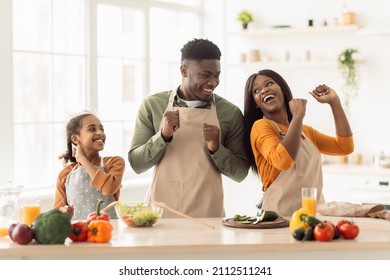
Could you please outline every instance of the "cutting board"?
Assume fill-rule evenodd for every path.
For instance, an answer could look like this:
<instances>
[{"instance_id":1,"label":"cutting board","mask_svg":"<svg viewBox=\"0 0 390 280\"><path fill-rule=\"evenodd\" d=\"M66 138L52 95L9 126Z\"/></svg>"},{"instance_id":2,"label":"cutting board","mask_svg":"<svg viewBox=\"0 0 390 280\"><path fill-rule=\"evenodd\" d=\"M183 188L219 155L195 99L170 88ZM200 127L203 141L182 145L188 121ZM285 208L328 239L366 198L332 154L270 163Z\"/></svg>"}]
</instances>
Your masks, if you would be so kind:
<instances>
[{"instance_id":1,"label":"cutting board","mask_svg":"<svg viewBox=\"0 0 390 280\"><path fill-rule=\"evenodd\" d=\"M224 219L222 222L223 225L229 227L236 228L257 229L281 228L288 227L289 225L289 220L287 220L281 217L279 217L274 221L268 221L260 222L256 224L244 224L240 222L242 221L236 221L235 222L233 218Z\"/></svg>"}]
</instances>

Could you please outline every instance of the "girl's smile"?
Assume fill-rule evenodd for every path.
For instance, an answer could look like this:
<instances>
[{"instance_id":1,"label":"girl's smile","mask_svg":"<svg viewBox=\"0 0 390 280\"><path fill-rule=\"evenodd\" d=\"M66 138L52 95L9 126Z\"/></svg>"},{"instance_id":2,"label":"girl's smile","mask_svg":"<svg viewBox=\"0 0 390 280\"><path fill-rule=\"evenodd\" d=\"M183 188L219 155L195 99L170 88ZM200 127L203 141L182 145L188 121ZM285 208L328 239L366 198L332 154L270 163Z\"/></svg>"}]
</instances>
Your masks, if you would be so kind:
<instances>
[{"instance_id":1,"label":"girl's smile","mask_svg":"<svg viewBox=\"0 0 390 280\"><path fill-rule=\"evenodd\" d=\"M91 115L86 117L82 120L82 125L80 130L79 135L75 135L76 139L75 143L83 149L88 150L92 152L98 152L104 149L105 141L106 139L106 135L104 131L104 128L99 119L95 115Z\"/></svg>"}]
</instances>

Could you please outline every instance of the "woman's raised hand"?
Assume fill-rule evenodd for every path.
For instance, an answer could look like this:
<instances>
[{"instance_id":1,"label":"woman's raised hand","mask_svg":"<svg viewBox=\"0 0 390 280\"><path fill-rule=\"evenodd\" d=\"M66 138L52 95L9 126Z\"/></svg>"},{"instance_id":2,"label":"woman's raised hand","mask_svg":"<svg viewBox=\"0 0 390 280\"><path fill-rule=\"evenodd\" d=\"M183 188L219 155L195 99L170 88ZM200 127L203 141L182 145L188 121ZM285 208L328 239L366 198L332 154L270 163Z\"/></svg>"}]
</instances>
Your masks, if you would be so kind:
<instances>
[{"instance_id":1,"label":"woman's raised hand","mask_svg":"<svg viewBox=\"0 0 390 280\"><path fill-rule=\"evenodd\" d=\"M323 85L318 85L313 91L309 92L318 102L323 103L330 103L335 100L338 100L339 98L336 92L331 88L326 85L322 84Z\"/></svg>"}]
</instances>

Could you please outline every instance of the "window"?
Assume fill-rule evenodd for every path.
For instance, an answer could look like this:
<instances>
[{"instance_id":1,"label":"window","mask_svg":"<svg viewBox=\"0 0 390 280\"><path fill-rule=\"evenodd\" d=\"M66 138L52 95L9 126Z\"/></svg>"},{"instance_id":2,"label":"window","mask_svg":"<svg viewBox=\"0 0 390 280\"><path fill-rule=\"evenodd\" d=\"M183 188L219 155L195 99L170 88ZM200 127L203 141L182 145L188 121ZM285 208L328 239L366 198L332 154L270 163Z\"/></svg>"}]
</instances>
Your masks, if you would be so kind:
<instances>
[{"instance_id":1,"label":"window","mask_svg":"<svg viewBox=\"0 0 390 280\"><path fill-rule=\"evenodd\" d=\"M10 21L12 27L9 33L0 28L0 38L12 39L9 45L12 61L2 68L12 72L12 79L9 89L0 88L2 97L9 98L13 107L0 114L11 122L4 125L6 135L12 135L13 141L7 141L13 161L0 157L0 167L13 163L0 174L1 182L11 179L29 189L40 188L49 188L53 193L53 186L62 164L58 157L65 149L65 124L71 115L85 109L95 110L103 123L107 134L107 143L102 155L121 155L127 161L127 154L130 144L136 112L140 103L144 97L152 93L176 87L180 82L178 72L181 46L189 39L200 36L201 26L201 0L154 1L64 0L8 0L4 8L11 12ZM127 162L126 170L126 181L136 176ZM0 46L0 52L7 52L7 45Z\"/></svg>"}]
</instances>

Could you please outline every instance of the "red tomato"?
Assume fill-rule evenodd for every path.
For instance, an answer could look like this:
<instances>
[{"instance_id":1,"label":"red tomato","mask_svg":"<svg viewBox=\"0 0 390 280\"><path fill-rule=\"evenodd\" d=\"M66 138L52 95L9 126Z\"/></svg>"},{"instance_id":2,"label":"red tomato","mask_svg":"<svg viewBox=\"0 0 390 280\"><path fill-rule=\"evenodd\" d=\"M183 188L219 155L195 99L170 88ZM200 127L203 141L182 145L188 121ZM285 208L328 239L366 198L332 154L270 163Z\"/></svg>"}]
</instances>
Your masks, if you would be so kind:
<instances>
[{"instance_id":1,"label":"red tomato","mask_svg":"<svg viewBox=\"0 0 390 280\"><path fill-rule=\"evenodd\" d=\"M358 236L359 232L359 228L356 224L350 223L345 223L340 226L340 234L346 239L354 239Z\"/></svg>"},{"instance_id":2,"label":"red tomato","mask_svg":"<svg viewBox=\"0 0 390 280\"><path fill-rule=\"evenodd\" d=\"M329 221L325 220L324 219L324 223L327 223L331 225L334 231L334 234L333 239L337 239L341 236L340 235L339 231L333 223Z\"/></svg>"},{"instance_id":3,"label":"red tomato","mask_svg":"<svg viewBox=\"0 0 390 280\"><path fill-rule=\"evenodd\" d=\"M334 234L334 230L332 225L328 223L321 222L315 226L314 232L314 236L316 240L321 241L329 241L333 239Z\"/></svg>"},{"instance_id":4,"label":"red tomato","mask_svg":"<svg viewBox=\"0 0 390 280\"><path fill-rule=\"evenodd\" d=\"M336 228L339 232L340 230L341 225L345 224L349 224L351 223L350 221L345 219L343 219L339 220L336 224Z\"/></svg>"}]
</instances>

